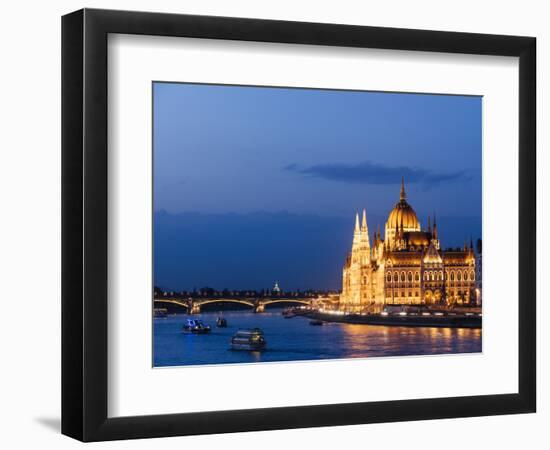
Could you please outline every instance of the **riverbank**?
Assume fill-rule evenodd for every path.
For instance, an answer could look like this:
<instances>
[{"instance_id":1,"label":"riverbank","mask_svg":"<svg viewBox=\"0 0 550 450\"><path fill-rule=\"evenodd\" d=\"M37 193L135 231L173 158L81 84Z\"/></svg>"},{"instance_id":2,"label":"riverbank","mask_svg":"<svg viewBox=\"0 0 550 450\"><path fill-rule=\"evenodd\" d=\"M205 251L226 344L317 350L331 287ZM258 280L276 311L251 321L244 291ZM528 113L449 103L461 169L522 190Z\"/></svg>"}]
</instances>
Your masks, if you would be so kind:
<instances>
[{"instance_id":1,"label":"riverbank","mask_svg":"<svg viewBox=\"0 0 550 450\"><path fill-rule=\"evenodd\" d=\"M348 314L335 311L308 311L301 314L315 320L320 320L324 322L328 322L371 325L388 326L423 327L452 328L482 328L482 318L480 314L462 314L438 312L434 313L405 314L401 313L391 314Z\"/></svg>"}]
</instances>

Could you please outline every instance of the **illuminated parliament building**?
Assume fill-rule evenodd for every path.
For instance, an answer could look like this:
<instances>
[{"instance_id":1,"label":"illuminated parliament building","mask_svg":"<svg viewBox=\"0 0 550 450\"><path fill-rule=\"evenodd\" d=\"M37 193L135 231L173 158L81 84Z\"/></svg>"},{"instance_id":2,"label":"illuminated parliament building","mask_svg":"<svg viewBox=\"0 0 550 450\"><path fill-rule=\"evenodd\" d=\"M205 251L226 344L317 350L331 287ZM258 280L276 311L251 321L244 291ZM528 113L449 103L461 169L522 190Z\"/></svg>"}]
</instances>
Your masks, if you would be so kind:
<instances>
[{"instance_id":1,"label":"illuminated parliament building","mask_svg":"<svg viewBox=\"0 0 550 450\"><path fill-rule=\"evenodd\" d=\"M389 214L385 227L384 240L381 236L380 230L374 233L372 243L369 237L366 214L364 209L361 224L357 213L351 251L346 259L343 271L343 288L339 300L340 308L349 311L362 311L370 309L379 309L386 305L428 305L432 304L455 305L475 304L480 298L479 288L476 291L476 259L471 241L462 248L443 251L440 244L435 215L431 224L429 216L426 229L422 229L414 209L407 202L403 180L399 200Z\"/></svg>"}]
</instances>

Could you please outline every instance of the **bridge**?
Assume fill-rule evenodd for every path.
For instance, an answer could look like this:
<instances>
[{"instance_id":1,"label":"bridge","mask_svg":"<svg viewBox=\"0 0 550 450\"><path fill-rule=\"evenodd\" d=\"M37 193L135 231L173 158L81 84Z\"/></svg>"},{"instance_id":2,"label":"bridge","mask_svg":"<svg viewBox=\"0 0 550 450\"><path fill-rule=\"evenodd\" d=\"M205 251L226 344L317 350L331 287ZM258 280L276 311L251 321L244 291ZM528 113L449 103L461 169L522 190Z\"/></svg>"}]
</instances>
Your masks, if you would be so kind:
<instances>
[{"instance_id":1,"label":"bridge","mask_svg":"<svg viewBox=\"0 0 550 450\"><path fill-rule=\"evenodd\" d=\"M201 307L208 304L221 303L235 303L248 306L258 313L264 312L266 306L279 303L289 303L310 306L314 306L318 299L276 297L254 298L223 298L219 297L211 298L188 298L160 297L154 299L154 305L159 307L163 304L171 304L179 306L185 309L188 314L197 314L201 312Z\"/></svg>"}]
</instances>

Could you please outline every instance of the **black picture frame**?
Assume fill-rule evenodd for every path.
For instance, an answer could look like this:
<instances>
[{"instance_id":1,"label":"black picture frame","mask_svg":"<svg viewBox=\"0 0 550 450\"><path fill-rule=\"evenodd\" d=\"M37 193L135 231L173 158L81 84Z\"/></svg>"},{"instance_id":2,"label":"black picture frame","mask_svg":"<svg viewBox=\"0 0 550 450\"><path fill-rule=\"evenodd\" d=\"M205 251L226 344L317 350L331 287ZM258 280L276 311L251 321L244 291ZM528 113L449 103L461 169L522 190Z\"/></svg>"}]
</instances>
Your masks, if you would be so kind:
<instances>
[{"instance_id":1,"label":"black picture frame","mask_svg":"<svg viewBox=\"0 0 550 450\"><path fill-rule=\"evenodd\" d=\"M91 441L341 425L535 412L536 404L536 39L532 37L478 34L235 18L84 9L62 17L62 433L83 441ZM201 38L386 49L510 56L519 57L519 290L519 381L518 392L505 394L289 407L109 418L107 414L108 385L107 374L107 193L107 37L110 33Z\"/></svg>"}]
</instances>

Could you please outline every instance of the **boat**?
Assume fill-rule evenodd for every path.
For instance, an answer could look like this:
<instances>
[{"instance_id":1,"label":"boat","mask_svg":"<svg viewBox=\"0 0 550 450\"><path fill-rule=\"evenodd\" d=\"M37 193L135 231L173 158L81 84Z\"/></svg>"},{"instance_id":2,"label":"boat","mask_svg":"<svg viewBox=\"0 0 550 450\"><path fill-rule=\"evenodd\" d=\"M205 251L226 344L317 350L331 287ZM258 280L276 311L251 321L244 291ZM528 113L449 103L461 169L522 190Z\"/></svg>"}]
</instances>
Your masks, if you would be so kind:
<instances>
[{"instance_id":1,"label":"boat","mask_svg":"<svg viewBox=\"0 0 550 450\"><path fill-rule=\"evenodd\" d=\"M167 315L167 309L163 308L154 308L154 318L165 318Z\"/></svg>"},{"instance_id":2,"label":"boat","mask_svg":"<svg viewBox=\"0 0 550 450\"><path fill-rule=\"evenodd\" d=\"M321 320L317 319L313 319L309 321L309 325L316 326L322 326L324 322Z\"/></svg>"},{"instance_id":3,"label":"boat","mask_svg":"<svg viewBox=\"0 0 550 450\"><path fill-rule=\"evenodd\" d=\"M293 309L294 308L285 308L287 309L283 310L282 314L285 319L288 319L293 317L296 315Z\"/></svg>"},{"instance_id":4,"label":"boat","mask_svg":"<svg viewBox=\"0 0 550 450\"><path fill-rule=\"evenodd\" d=\"M200 334L205 334L210 333L211 329L210 326L204 324L201 320L197 319L187 319L186 325L182 326L182 331L187 333Z\"/></svg>"},{"instance_id":5,"label":"boat","mask_svg":"<svg viewBox=\"0 0 550 450\"><path fill-rule=\"evenodd\" d=\"M237 331L231 340L231 349L234 350L259 351L265 349L266 345L262 330L258 328L254 328L252 329L241 329Z\"/></svg>"},{"instance_id":6,"label":"boat","mask_svg":"<svg viewBox=\"0 0 550 450\"><path fill-rule=\"evenodd\" d=\"M220 328L226 328L227 326L227 321L226 319L222 317L218 317L216 322L216 326Z\"/></svg>"}]
</instances>

